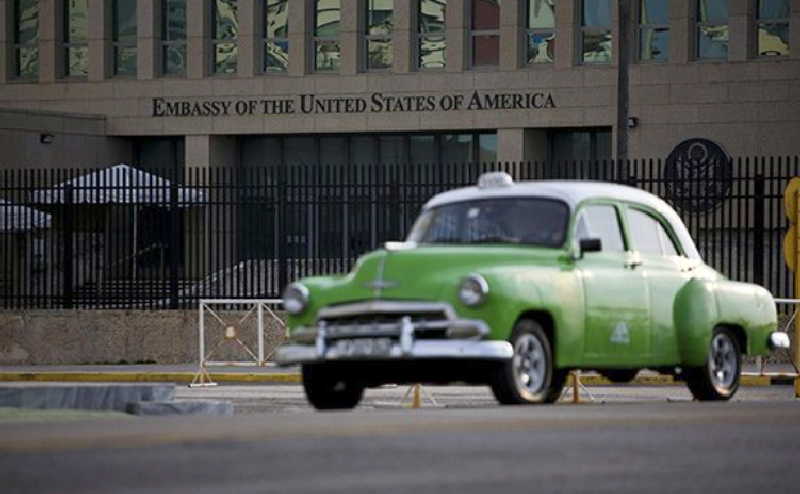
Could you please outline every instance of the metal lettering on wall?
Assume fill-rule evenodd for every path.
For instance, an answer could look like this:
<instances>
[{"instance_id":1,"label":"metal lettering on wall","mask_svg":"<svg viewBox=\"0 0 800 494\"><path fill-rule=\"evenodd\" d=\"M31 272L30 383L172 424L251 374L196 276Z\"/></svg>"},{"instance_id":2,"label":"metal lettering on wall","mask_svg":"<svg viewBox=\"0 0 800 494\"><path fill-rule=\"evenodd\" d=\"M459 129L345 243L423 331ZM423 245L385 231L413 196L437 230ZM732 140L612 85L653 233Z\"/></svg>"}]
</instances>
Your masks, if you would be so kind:
<instances>
[{"instance_id":1,"label":"metal lettering on wall","mask_svg":"<svg viewBox=\"0 0 800 494\"><path fill-rule=\"evenodd\" d=\"M552 108L556 107L552 94L541 92L519 93L483 93L476 91L469 94L419 95L392 95L376 92L366 97L359 96L349 97L322 97L312 94L302 94L293 98L258 98L219 100L196 100L156 98L152 100L152 117L214 117L270 115L316 114L371 113L455 111L462 110L532 110Z\"/></svg>"},{"instance_id":2,"label":"metal lettering on wall","mask_svg":"<svg viewBox=\"0 0 800 494\"><path fill-rule=\"evenodd\" d=\"M667 158L663 171L666 182L666 196L679 209L692 212L706 212L720 204L728 197L733 182L730 158L719 145L707 139L693 138L684 141L677 145Z\"/></svg>"}]
</instances>

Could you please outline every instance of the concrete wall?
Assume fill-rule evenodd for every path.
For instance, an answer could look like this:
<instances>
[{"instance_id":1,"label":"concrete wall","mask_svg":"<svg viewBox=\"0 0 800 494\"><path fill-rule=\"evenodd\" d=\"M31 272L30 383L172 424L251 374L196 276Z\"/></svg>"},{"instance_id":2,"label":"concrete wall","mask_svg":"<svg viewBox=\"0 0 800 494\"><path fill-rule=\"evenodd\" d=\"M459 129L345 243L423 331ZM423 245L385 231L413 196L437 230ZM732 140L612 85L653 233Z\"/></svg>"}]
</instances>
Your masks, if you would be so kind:
<instances>
[{"instance_id":1,"label":"concrete wall","mask_svg":"<svg viewBox=\"0 0 800 494\"><path fill-rule=\"evenodd\" d=\"M314 74L309 67L308 13L298 7L306 2L291 2L290 67L288 75L259 74L259 42L253 23L259 2L240 1L241 31L239 73L233 76L209 76L210 45L205 1L190 1L187 78L159 77L155 0L139 1L139 61L137 78L112 77L108 69L109 26L93 26L90 35L91 61L89 77L84 80L59 79L57 34L59 26L54 0L42 0L40 48L42 60L39 83L11 81L7 61L11 52L7 19L11 1L0 0L0 107L104 115L109 136L287 134L306 133L500 129L499 159L510 160L542 156L543 149L530 147L540 139L527 139L521 129L599 126L612 126L616 120L616 64L581 66L576 61L579 1L558 1L556 16L556 63L529 67L521 63L525 49L521 2L501 2L501 55L498 67L490 70L469 68L467 0L450 0L448 14L448 67L441 71L416 71L413 51L413 11L410 0L396 0L395 65L390 72L364 72L356 0L343 1L341 39L343 64L339 74ZM637 117L640 125L630 132L629 154L633 157L664 157L684 138L703 137L718 141L731 155L800 154L800 7L800 0L792 0L791 56L776 58L755 58L752 24L755 1L730 0L730 38L728 59L720 62L694 61L694 0L670 1L670 62L631 64L631 116ZM475 91L492 94L541 92L551 94L556 107L539 109L329 113L255 114L202 117L153 117L154 98L190 102L277 99L294 101L297 107L302 94L328 98L369 98L375 93L397 97L459 95L467 97ZM102 0L89 0L95 23L102 23ZM614 53L618 52L618 30L614 27Z\"/></svg>"},{"instance_id":2,"label":"concrete wall","mask_svg":"<svg viewBox=\"0 0 800 494\"><path fill-rule=\"evenodd\" d=\"M0 365L26 365L116 363L122 360L132 363L139 361L155 361L160 364L178 364L199 362L198 337L199 318L197 310L179 311L128 311L114 310L92 311L70 310L36 310L32 311L0 311ZM248 361L247 353L232 340L227 340L214 355L214 360ZM267 355L283 340L284 329L268 316L265 320L265 346ZM257 352L254 314L240 327L239 337L253 352ZM220 324L206 316L206 350L211 350L222 338L223 332ZM220 312L221 317L228 323L240 320L245 314L240 312Z\"/></svg>"},{"instance_id":3,"label":"concrete wall","mask_svg":"<svg viewBox=\"0 0 800 494\"><path fill-rule=\"evenodd\" d=\"M113 163L130 162L132 158L132 146L129 140L123 138L105 137L106 121L103 116L74 114L44 111L17 110L0 108L0 147L3 151L0 155L0 168L77 167L81 168L100 167ZM44 143L40 140L43 133L52 136L52 143Z\"/></svg>"}]
</instances>

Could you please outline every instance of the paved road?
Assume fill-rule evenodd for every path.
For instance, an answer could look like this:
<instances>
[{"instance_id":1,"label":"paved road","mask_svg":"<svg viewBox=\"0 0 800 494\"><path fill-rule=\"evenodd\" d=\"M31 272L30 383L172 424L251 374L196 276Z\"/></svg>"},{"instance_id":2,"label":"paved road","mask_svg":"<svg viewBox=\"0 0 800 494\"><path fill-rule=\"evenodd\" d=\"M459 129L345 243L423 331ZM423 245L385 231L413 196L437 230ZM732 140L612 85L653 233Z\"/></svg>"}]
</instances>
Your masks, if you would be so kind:
<instances>
[{"instance_id":1,"label":"paved road","mask_svg":"<svg viewBox=\"0 0 800 494\"><path fill-rule=\"evenodd\" d=\"M194 493L415 492L487 493L493 491L615 493L687 492L770 493L798 492L800 477L800 401L794 400L789 387L743 389L736 402L715 404L689 402L683 388L595 388L591 391L606 403L536 407L497 407L484 388L433 388L433 396L448 407L402 410L396 406L405 389L393 388L371 391L364 407L346 413L315 413L306 407L297 386L236 386L182 391L180 397L192 397L197 392L234 399L240 406L257 395L278 402L229 418L173 418L0 425L0 492L7 493Z\"/></svg>"}]
</instances>

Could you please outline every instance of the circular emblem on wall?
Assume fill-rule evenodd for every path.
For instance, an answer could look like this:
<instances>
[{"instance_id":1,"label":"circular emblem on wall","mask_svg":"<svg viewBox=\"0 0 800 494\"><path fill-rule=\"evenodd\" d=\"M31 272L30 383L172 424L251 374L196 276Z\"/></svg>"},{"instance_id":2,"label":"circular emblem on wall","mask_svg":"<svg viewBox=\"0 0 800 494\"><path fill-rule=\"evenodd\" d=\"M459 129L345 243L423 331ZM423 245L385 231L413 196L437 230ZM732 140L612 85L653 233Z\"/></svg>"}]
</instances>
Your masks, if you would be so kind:
<instances>
[{"instance_id":1,"label":"circular emblem on wall","mask_svg":"<svg viewBox=\"0 0 800 494\"><path fill-rule=\"evenodd\" d=\"M693 138L684 141L677 145L668 156L663 170L666 186L666 197L679 209L691 212L707 212L720 204L728 197L733 182L732 171L729 157L719 145L707 139Z\"/></svg>"}]
</instances>

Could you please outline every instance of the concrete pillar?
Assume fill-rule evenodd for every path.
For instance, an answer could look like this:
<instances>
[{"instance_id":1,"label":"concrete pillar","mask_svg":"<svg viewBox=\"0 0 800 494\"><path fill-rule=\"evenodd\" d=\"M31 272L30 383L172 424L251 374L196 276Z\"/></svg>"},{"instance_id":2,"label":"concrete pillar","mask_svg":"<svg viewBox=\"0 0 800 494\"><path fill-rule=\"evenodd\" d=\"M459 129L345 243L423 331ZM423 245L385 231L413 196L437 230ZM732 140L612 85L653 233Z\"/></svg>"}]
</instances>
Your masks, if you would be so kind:
<instances>
[{"instance_id":1,"label":"concrete pillar","mask_svg":"<svg viewBox=\"0 0 800 494\"><path fill-rule=\"evenodd\" d=\"M416 0L394 0L394 19L393 36L392 40L393 44L393 71L399 73L405 73L410 72L416 69L416 63L413 55L417 52L413 45L416 41L417 19L415 12Z\"/></svg>"},{"instance_id":2,"label":"concrete pillar","mask_svg":"<svg viewBox=\"0 0 800 494\"><path fill-rule=\"evenodd\" d=\"M511 71L516 70L520 68L524 57L523 50L523 26L525 21L526 9L526 2L500 2L500 55L499 66L500 70Z\"/></svg>"},{"instance_id":3,"label":"concrete pillar","mask_svg":"<svg viewBox=\"0 0 800 494\"><path fill-rule=\"evenodd\" d=\"M237 260L237 206L225 206L218 203L231 201L230 191L212 191L207 200L218 204L212 207L192 208L187 211L187 249L185 253L188 276L199 278L229 267ZM185 158L187 166L200 169L198 174L189 173L187 178L191 185L212 185L216 182L234 184L238 165L238 144L236 136L188 135L185 139ZM199 176L200 183L192 183Z\"/></svg>"},{"instance_id":4,"label":"concrete pillar","mask_svg":"<svg viewBox=\"0 0 800 494\"><path fill-rule=\"evenodd\" d=\"M39 83L52 83L63 74L64 59L63 51L60 47L63 36L63 23L58 21L62 19L61 8L56 4L56 0L40 0L39 23Z\"/></svg>"},{"instance_id":5,"label":"concrete pillar","mask_svg":"<svg viewBox=\"0 0 800 494\"><path fill-rule=\"evenodd\" d=\"M694 3L690 1L669 2L669 20L670 24L669 53L669 63L686 64L693 58L694 48Z\"/></svg>"},{"instance_id":6,"label":"concrete pillar","mask_svg":"<svg viewBox=\"0 0 800 494\"><path fill-rule=\"evenodd\" d=\"M89 54L88 81L102 81L111 76L113 69L113 52L111 35L112 7L111 3L104 0L88 0L87 6L88 10L88 48Z\"/></svg>"},{"instance_id":7,"label":"concrete pillar","mask_svg":"<svg viewBox=\"0 0 800 494\"><path fill-rule=\"evenodd\" d=\"M313 34L313 26L314 20L310 18L310 11L309 2L293 2L289 7L288 33L289 45L289 75L296 76L303 76L309 72L309 62L311 59L311 52L313 48L313 43L310 43L310 39Z\"/></svg>"},{"instance_id":8,"label":"concrete pillar","mask_svg":"<svg viewBox=\"0 0 800 494\"><path fill-rule=\"evenodd\" d=\"M359 72L363 66L362 61L361 32L364 25L362 3L358 0L341 0L341 18L339 35L340 41L341 57L340 74L345 75L353 75Z\"/></svg>"},{"instance_id":9,"label":"concrete pillar","mask_svg":"<svg viewBox=\"0 0 800 494\"><path fill-rule=\"evenodd\" d=\"M256 63L256 54L264 51L260 49L262 37L263 1L255 0L239 0L238 4L239 20L239 44L237 74L242 77L252 77L261 72L261 65Z\"/></svg>"},{"instance_id":10,"label":"concrete pillar","mask_svg":"<svg viewBox=\"0 0 800 494\"><path fill-rule=\"evenodd\" d=\"M187 78L194 79L202 79L209 73L210 53L210 0L192 0L187 2L186 8L187 26Z\"/></svg>"},{"instance_id":11,"label":"concrete pillar","mask_svg":"<svg viewBox=\"0 0 800 494\"><path fill-rule=\"evenodd\" d=\"M13 39L12 22L13 22L11 1L6 0L0 0L0 84L6 83L13 75L12 67L13 61Z\"/></svg>"},{"instance_id":12,"label":"concrete pillar","mask_svg":"<svg viewBox=\"0 0 800 494\"><path fill-rule=\"evenodd\" d=\"M525 160L525 129L521 128L499 128L497 131L497 158L498 162L518 162Z\"/></svg>"},{"instance_id":13,"label":"concrete pillar","mask_svg":"<svg viewBox=\"0 0 800 494\"><path fill-rule=\"evenodd\" d=\"M137 79L146 80L157 78L160 73L160 38L161 12L159 0L139 0L137 6Z\"/></svg>"},{"instance_id":14,"label":"concrete pillar","mask_svg":"<svg viewBox=\"0 0 800 494\"><path fill-rule=\"evenodd\" d=\"M468 40L467 32L469 28L467 22L469 18L468 13L468 9L470 5L469 0L449 0L447 5L446 18L446 37L447 41L446 56L447 64L445 69L449 72L463 72L467 67L469 62L467 58L469 52L468 47Z\"/></svg>"},{"instance_id":15,"label":"concrete pillar","mask_svg":"<svg viewBox=\"0 0 800 494\"><path fill-rule=\"evenodd\" d=\"M755 16L756 0L729 0L729 34L728 57L728 61L746 61L755 53L756 41L755 37L756 33L752 28Z\"/></svg>"},{"instance_id":16,"label":"concrete pillar","mask_svg":"<svg viewBox=\"0 0 800 494\"><path fill-rule=\"evenodd\" d=\"M576 41L578 38L578 34L576 30L580 29L579 21L580 17L577 11L577 0L559 0L555 5L556 40L555 49L555 58L554 65L556 69L566 69L574 66L577 58L577 52Z\"/></svg>"},{"instance_id":17,"label":"concrete pillar","mask_svg":"<svg viewBox=\"0 0 800 494\"><path fill-rule=\"evenodd\" d=\"M790 57L796 59L800 59L800 0L793 0L790 23Z\"/></svg>"}]
</instances>

